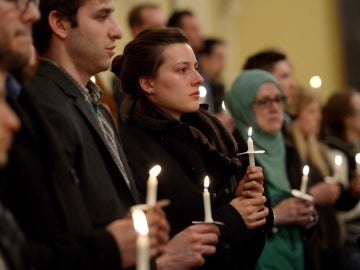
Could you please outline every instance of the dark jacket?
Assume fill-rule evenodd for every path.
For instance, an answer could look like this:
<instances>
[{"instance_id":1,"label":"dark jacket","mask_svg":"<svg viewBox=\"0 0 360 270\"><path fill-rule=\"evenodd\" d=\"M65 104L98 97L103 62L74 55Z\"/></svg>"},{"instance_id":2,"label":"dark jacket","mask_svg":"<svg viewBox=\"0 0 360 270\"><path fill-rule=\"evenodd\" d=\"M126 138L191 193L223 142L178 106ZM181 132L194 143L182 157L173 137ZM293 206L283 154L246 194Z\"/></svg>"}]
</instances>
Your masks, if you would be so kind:
<instances>
[{"instance_id":1,"label":"dark jacket","mask_svg":"<svg viewBox=\"0 0 360 270\"><path fill-rule=\"evenodd\" d=\"M263 228L248 230L243 220L236 210L228 204L233 197L234 191L237 185L237 179L241 178L243 173L242 168L223 156L213 148L195 137L188 124L174 120L137 116L131 116L121 134L124 145L124 149L132 169L140 194L145 195L148 170L157 163L163 168L159 177L158 199L171 199L171 205L165 209L171 228L171 234L173 235L184 229L195 221L204 220L204 214L202 197L204 176L208 175L211 183L210 188L213 213L214 220L224 222L225 226L220 226L221 236L216 255L208 258L204 269L252 269L261 253L264 245L265 237Z\"/></svg>"},{"instance_id":2,"label":"dark jacket","mask_svg":"<svg viewBox=\"0 0 360 270\"><path fill-rule=\"evenodd\" d=\"M80 189L80 183L75 171L66 160L62 147L54 131L26 91L22 91L18 102L10 101L12 106L19 116L22 123L21 130L16 134L13 147L10 152L8 166L1 172L0 189L1 200L11 210L29 242L27 253L30 264L37 269L101 269L105 266L109 269L119 269L121 263L116 244L112 237L102 229L94 230L91 220Z\"/></svg>"},{"instance_id":3,"label":"dark jacket","mask_svg":"<svg viewBox=\"0 0 360 270\"><path fill-rule=\"evenodd\" d=\"M332 204L328 206L315 206L319 216L318 224L310 231L304 231L303 235L304 241L306 270L340 269L339 263L340 245L340 228L336 218L335 208ZM300 189L302 174L302 169L304 165L290 137L287 137L286 144L287 168L290 181L291 187L295 189ZM324 181L324 177L319 170L310 160L306 162L310 169L308 186L310 187L320 182Z\"/></svg>"},{"instance_id":4,"label":"dark jacket","mask_svg":"<svg viewBox=\"0 0 360 270\"><path fill-rule=\"evenodd\" d=\"M23 125L16 138L8 173L1 188L2 195L7 199L7 205L14 214L29 241L39 243L46 243L47 246L31 247L32 257L39 269L121 269L121 263L118 249L112 236L104 231L104 226L110 222L127 214L129 207L139 200L128 166L124 161L132 186L128 187L105 144L101 131L84 98L75 85L62 71L46 62L41 62L38 73L31 81L27 89L21 93L17 106ZM111 119L104 107L100 107L104 114ZM124 154L120 154L125 162Z\"/></svg>"}]
</instances>

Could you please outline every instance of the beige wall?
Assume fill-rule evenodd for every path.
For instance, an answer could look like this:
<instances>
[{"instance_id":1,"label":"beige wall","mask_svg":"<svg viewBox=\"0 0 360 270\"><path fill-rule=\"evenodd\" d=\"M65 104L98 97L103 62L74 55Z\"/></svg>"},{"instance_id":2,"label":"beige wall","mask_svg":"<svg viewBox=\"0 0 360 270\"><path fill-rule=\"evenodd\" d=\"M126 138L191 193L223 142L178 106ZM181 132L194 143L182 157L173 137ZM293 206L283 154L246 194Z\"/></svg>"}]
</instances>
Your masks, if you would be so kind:
<instances>
[{"instance_id":1,"label":"beige wall","mask_svg":"<svg viewBox=\"0 0 360 270\"><path fill-rule=\"evenodd\" d=\"M294 63L296 76L301 84L308 85L309 78L313 75L320 75L323 80L323 85L320 90L326 96L332 91L339 88L344 84L343 61L340 39L340 32L338 22L336 0L164 0L152 1L159 3L163 8L166 14L170 15L172 8L189 8L196 12L200 20L205 36L217 36L227 40L229 48L229 64L224 78L228 87L240 69L248 55L262 49L272 47L281 49L288 53ZM126 20L129 9L135 4L149 1L123 0L114 0L116 4L116 13L123 32L123 39L118 42L118 54L122 51L123 46L131 39Z\"/></svg>"}]
</instances>

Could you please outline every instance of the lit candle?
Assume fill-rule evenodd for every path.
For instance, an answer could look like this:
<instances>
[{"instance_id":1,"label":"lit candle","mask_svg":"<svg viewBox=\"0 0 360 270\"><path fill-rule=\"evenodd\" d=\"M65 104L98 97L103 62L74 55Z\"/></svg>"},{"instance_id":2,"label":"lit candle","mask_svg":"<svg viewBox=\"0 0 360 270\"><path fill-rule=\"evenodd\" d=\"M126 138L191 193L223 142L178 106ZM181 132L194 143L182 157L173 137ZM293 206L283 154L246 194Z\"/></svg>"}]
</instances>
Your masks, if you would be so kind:
<instances>
[{"instance_id":1,"label":"lit candle","mask_svg":"<svg viewBox=\"0 0 360 270\"><path fill-rule=\"evenodd\" d=\"M209 178L207 175L204 179L204 187L203 198L205 217L205 222L211 222L213 221L212 217L211 206L210 198L210 194L208 190L209 185L210 183Z\"/></svg>"},{"instance_id":2,"label":"lit candle","mask_svg":"<svg viewBox=\"0 0 360 270\"><path fill-rule=\"evenodd\" d=\"M336 155L334 160L335 162L334 176L335 180L340 180L341 176L340 172L340 168L342 164L342 160L343 162L341 155Z\"/></svg>"},{"instance_id":3,"label":"lit candle","mask_svg":"<svg viewBox=\"0 0 360 270\"><path fill-rule=\"evenodd\" d=\"M309 166L307 165L306 164L303 168L303 175L301 181L301 186L300 190L302 193L306 193L307 188L308 176L309 170Z\"/></svg>"},{"instance_id":4,"label":"lit candle","mask_svg":"<svg viewBox=\"0 0 360 270\"><path fill-rule=\"evenodd\" d=\"M251 137L252 135L252 127L249 127L248 132L248 138L247 143L248 147L249 163L249 164L251 167L255 167L254 150L253 141Z\"/></svg>"},{"instance_id":5,"label":"lit candle","mask_svg":"<svg viewBox=\"0 0 360 270\"><path fill-rule=\"evenodd\" d=\"M358 153L355 155L356 165L356 170L357 174L360 174L360 153Z\"/></svg>"},{"instance_id":6,"label":"lit candle","mask_svg":"<svg viewBox=\"0 0 360 270\"><path fill-rule=\"evenodd\" d=\"M137 231L138 235L136 242L136 269L139 270L148 270L150 269L149 264L150 266L149 253L149 241L148 234L149 230L146 218L144 212L138 209L135 209L132 214L133 221L135 230Z\"/></svg>"},{"instance_id":7,"label":"lit candle","mask_svg":"<svg viewBox=\"0 0 360 270\"><path fill-rule=\"evenodd\" d=\"M147 191L146 204L150 206L154 206L156 204L157 198L157 193L158 181L157 177L161 171L161 167L158 165L156 165L150 169L149 173L149 177L147 183Z\"/></svg>"}]
</instances>

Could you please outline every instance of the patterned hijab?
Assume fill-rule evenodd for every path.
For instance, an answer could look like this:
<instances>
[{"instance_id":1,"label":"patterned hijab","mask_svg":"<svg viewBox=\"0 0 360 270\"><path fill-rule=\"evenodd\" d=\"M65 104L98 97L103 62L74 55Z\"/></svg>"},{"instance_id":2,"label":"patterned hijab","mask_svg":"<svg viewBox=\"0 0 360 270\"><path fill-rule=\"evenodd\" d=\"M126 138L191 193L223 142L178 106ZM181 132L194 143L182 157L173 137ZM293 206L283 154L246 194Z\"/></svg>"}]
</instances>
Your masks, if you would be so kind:
<instances>
[{"instance_id":1,"label":"patterned hijab","mask_svg":"<svg viewBox=\"0 0 360 270\"><path fill-rule=\"evenodd\" d=\"M286 196L290 191L290 186L287 175L285 157L285 146L281 130L274 133L266 133L260 128L256 122L252 106L256 95L261 85L266 82L273 82L277 87L280 93L284 94L273 75L263 70L254 69L244 71L235 79L230 90L226 95L225 100L226 106L232 115L236 127L240 132L244 140L247 141L248 135L248 129L250 126L254 129L252 135L255 150L265 150L265 154L256 154L255 157L257 162L264 170L265 183L269 188L268 192L273 193L272 190L277 190L276 194L270 194L270 197L276 196ZM277 199L272 202L276 203Z\"/></svg>"}]
</instances>

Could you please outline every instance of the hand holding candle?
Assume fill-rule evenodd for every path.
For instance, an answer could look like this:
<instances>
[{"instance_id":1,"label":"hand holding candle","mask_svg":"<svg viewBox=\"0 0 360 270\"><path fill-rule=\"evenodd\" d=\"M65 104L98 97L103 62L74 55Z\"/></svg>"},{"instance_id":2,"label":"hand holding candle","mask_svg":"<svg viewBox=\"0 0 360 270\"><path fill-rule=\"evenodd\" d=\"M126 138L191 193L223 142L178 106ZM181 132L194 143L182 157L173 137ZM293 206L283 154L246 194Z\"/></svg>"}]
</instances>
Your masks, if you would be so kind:
<instances>
[{"instance_id":1,"label":"hand holding candle","mask_svg":"<svg viewBox=\"0 0 360 270\"><path fill-rule=\"evenodd\" d=\"M158 181L157 177L161 171L161 167L158 165L156 165L150 169L149 173L149 177L147 183L147 191L146 204L150 206L154 206L156 204L157 200L157 193Z\"/></svg>"},{"instance_id":2,"label":"hand holding candle","mask_svg":"<svg viewBox=\"0 0 360 270\"><path fill-rule=\"evenodd\" d=\"M300 190L302 193L306 193L307 189L308 177L309 170L309 166L307 165L306 164L303 168L303 175L302 177Z\"/></svg>"},{"instance_id":3,"label":"hand holding candle","mask_svg":"<svg viewBox=\"0 0 360 270\"><path fill-rule=\"evenodd\" d=\"M136 269L139 270L148 270L150 269L149 264L150 266L149 253L149 241L148 234L149 230L147 222L146 217L143 211L137 209L133 211L132 216L135 230L138 232L138 235L136 243Z\"/></svg>"},{"instance_id":4,"label":"hand holding candle","mask_svg":"<svg viewBox=\"0 0 360 270\"><path fill-rule=\"evenodd\" d=\"M205 222L213 222L211 209L210 194L208 190L209 185L210 183L209 178L207 175L204 179L204 187L203 198L205 217Z\"/></svg>"},{"instance_id":5,"label":"hand holding candle","mask_svg":"<svg viewBox=\"0 0 360 270\"><path fill-rule=\"evenodd\" d=\"M252 167L255 167L254 150L253 141L251 137L252 135L252 127L249 127L248 132L248 138L247 142L248 148L249 161L249 165Z\"/></svg>"}]
</instances>

